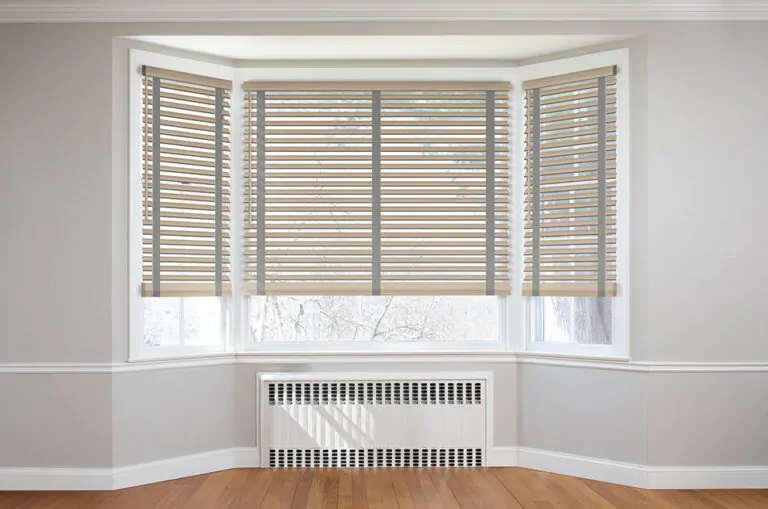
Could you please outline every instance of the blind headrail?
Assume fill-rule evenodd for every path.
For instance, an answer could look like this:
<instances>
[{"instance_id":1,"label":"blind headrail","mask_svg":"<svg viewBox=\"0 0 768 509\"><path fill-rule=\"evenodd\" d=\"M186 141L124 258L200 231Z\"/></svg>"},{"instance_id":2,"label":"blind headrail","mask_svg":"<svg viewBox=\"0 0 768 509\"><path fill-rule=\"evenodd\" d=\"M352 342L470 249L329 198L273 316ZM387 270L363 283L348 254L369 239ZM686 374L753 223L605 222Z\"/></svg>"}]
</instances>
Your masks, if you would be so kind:
<instances>
[{"instance_id":1,"label":"blind headrail","mask_svg":"<svg viewBox=\"0 0 768 509\"><path fill-rule=\"evenodd\" d=\"M159 68L148 66L142 66L142 74L146 76L188 83L203 86L232 90L232 81L205 76Z\"/></svg>"},{"instance_id":2,"label":"blind headrail","mask_svg":"<svg viewBox=\"0 0 768 509\"><path fill-rule=\"evenodd\" d=\"M248 91L293 91L297 92L308 91L350 91L369 92L373 90L386 91L423 91L427 92L442 91L489 91L508 92L511 88L511 82L445 81L432 82L428 81L411 82L403 81L386 81L382 82L372 81L289 81L250 81L243 84L243 90Z\"/></svg>"},{"instance_id":3,"label":"blind headrail","mask_svg":"<svg viewBox=\"0 0 768 509\"><path fill-rule=\"evenodd\" d=\"M523 82L523 89L527 90L547 87L572 83L604 77L615 76L617 73L617 65L612 65L593 69L537 79L529 80Z\"/></svg>"}]
</instances>

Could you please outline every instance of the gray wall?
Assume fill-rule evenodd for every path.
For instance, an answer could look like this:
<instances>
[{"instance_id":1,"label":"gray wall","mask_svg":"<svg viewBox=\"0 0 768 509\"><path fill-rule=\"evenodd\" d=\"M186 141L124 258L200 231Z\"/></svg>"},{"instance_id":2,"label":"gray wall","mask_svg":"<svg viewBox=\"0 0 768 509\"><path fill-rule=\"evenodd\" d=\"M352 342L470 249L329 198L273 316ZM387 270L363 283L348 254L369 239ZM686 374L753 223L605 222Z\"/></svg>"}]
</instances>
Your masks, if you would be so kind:
<instances>
[{"instance_id":1,"label":"gray wall","mask_svg":"<svg viewBox=\"0 0 768 509\"><path fill-rule=\"evenodd\" d=\"M233 447L236 420L235 408L234 365L166 369L118 373L113 376L112 409L113 466L123 466Z\"/></svg>"},{"instance_id":2,"label":"gray wall","mask_svg":"<svg viewBox=\"0 0 768 509\"><path fill-rule=\"evenodd\" d=\"M646 407L646 373L527 364L519 365L520 402L519 408L520 422L519 446L632 463L644 464L646 457L647 420Z\"/></svg>"},{"instance_id":3,"label":"gray wall","mask_svg":"<svg viewBox=\"0 0 768 509\"><path fill-rule=\"evenodd\" d=\"M0 373L0 467L110 467L112 463L112 415L111 396L112 378L110 374L51 374L45 375Z\"/></svg>"},{"instance_id":4,"label":"gray wall","mask_svg":"<svg viewBox=\"0 0 768 509\"><path fill-rule=\"evenodd\" d=\"M690 361L767 361L768 357L765 322L764 282L768 279L768 227L768 202L757 194L768 187L765 150L765 134L768 130L768 100L763 92L768 75L765 53L768 48L768 24L732 24L681 27L673 31L661 31L648 38L648 206L645 211L648 219L648 279L632 283L646 286L648 334L635 338L638 356L649 360Z\"/></svg>"},{"instance_id":5,"label":"gray wall","mask_svg":"<svg viewBox=\"0 0 768 509\"><path fill-rule=\"evenodd\" d=\"M761 88L767 79L768 23L402 23L234 24L43 24L0 25L0 126L0 226L2 279L7 290L0 295L0 363L123 362L127 353L126 173L126 45L113 37L136 34L251 34L470 33L493 34L620 33L641 37L631 42L632 158L631 225L631 347L636 361L768 361L764 329L762 282L768 279L768 228L764 227L768 203L756 195L768 182L763 149L768 105ZM507 383L496 397L497 445L520 445L650 464L768 464L768 448L748 445L765 443L765 411L752 402L766 391L765 374L653 375L588 371L561 367L488 365ZM235 445L251 446L254 435L254 365L100 375L0 375L0 449L3 466L90 466L121 465ZM718 409L718 425L699 425L713 407ZM182 422L191 427L187 438L169 432ZM168 426L152 427L152 412ZM56 427L41 426L45 420L56 420ZM571 403L586 398L582 408ZM564 418L569 426L554 428Z\"/></svg>"},{"instance_id":6,"label":"gray wall","mask_svg":"<svg viewBox=\"0 0 768 509\"><path fill-rule=\"evenodd\" d=\"M717 373L653 374L648 380L648 452L647 465L768 465L768 373Z\"/></svg>"}]
</instances>

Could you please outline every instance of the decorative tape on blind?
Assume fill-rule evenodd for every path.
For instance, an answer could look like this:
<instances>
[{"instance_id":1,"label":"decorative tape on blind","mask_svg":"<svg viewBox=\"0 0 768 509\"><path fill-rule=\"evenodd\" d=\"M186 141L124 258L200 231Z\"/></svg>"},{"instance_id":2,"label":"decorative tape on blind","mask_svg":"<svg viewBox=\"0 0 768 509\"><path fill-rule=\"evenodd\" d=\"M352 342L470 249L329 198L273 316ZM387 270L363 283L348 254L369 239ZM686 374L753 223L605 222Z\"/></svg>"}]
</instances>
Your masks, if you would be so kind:
<instances>
[{"instance_id":1,"label":"decorative tape on blind","mask_svg":"<svg viewBox=\"0 0 768 509\"><path fill-rule=\"evenodd\" d=\"M454 295L508 295L508 82L357 82L323 83L250 82L245 84L246 161L245 180L245 292L249 294Z\"/></svg>"},{"instance_id":2,"label":"decorative tape on blind","mask_svg":"<svg viewBox=\"0 0 768 509\"><path fill-rule=\"evenodd\" d=\"M230 106L229 99L232 83L228 81L144 66L142 70L142 189L143 193L142 278L142 295L149 297L178 296L218 296L231 294L229 213L230 203Z\"/></svg>"},{"instance_id":3,"label":"decorative tape on blind","mask_svg":"<svg viewBox=\"0 0 768 509\"><path fill-rule=\"evenodd\" d=\"M615 296L617 292L616 273L616 66L610 66L593 70L531 81L523 84L525 91L525 274L523 293L530 296Z\"/></svg>"}]
</instances>

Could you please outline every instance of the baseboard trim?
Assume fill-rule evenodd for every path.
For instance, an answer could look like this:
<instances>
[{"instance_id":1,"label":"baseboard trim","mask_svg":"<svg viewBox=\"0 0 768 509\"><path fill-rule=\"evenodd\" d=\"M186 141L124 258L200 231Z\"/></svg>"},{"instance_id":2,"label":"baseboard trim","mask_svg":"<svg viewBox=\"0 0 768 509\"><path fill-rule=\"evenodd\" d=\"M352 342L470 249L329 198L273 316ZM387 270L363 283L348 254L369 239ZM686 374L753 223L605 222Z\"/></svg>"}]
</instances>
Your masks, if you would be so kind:
<instances>
[{"instance_id":1,"label":"baseboard trim","mask_svg":"<svg viewBox=\"0 0 768 509\"><path fill-rule=\"evenodd\" d=\"M647 483L648 489L768 489L768 466L736 466L730 467L646 467Z\"/></svg>"},{"instance_id":2,"label":"baseboard trim","mask_svg":"<svg viewBox=\"0 0 768 509\"><path fill-rule=\"evenodd\" d=\"M768 466L676 467L661 467L640 465L524 447L507 447L492 447L488 452L486 464L491 467L519 467L647 489L768 489ZM218 450L116 468L0 468L0 491L13 490L75 490L79 491L114 490L236 468L257 468L261 466L258 448L243 447Z\"/></svg>"},{"instance_id":3,"label":"baseboard trim","mask_svg":"<svg viewBox=\"0 0 768 509\"><path fill-rule=\"evenodd\" d=\"M236 468L258 468L260 465L258 448L231 448L114 468L0 468L0 491L13 490L38 491L48 490L71 491L115 490Z\"/></svg>"},{"instance_id":4,"label":"baseboard trim","mask_svg":"<svg viewBox=\"0 0 768 509\"><path fill-rule=\"evenodd\" d=\"M517 466L530 469L647 489L768 489L768 466L690 466L680 467L650 466L529 448L521 447L517 449Z\"/></svg>"},{"instance_id":5,"label":"baseboard trim","mask_svg":"<svg viewBox=\"0 0 768 509\"><path fill-rule=\"evenodd\" d=\"M259 456L257 448L231 448L190 455L116 468L112 470L112 489L119 489L209 473L236 468L254 468L259 466Z\"/></svg>"},{"instance_id":6,"label":"baseboard trim","mask_svg":"<svg viewBox=\"0 0 768 509\"><path fill-rule=\"evenodd\" d=\"M553 473L642 488L646 488L646 477L642 466L633 464L543 450L522 447L517 450L518 458L518 466L525 468Z\"/></svg>"},{"instance_id":7,"label":"baseboard trim","mask_svg":"<svg viewBox=\"0 0 768 509\"><path fill-rule=\"evenodd\" d=\"M73 490L82 491L107 490L113 489L112 480L112 469L108 468L21 468L5 467L0 469L0 491L37 491L41 490L56 491L69 491Z\"/></svg>"}]
</instances>

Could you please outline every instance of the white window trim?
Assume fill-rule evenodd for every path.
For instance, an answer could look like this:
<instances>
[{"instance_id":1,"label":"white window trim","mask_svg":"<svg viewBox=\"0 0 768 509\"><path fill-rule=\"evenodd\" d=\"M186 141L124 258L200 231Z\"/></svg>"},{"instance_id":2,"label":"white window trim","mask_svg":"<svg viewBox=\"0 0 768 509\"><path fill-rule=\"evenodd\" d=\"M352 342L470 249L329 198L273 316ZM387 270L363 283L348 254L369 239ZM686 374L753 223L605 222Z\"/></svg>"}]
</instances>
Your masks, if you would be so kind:
<instances>
[{"instance_id":1,"label":"white window trim","mask_svg":"<svg viewBox=\"0 0 768 509\"><path fill-rule=\"evenodd\" d=\"M333 68L235 68L235 83L232 96L233 104L242 104L244 94L240 83L251 80L276 81L460 81L506 81L514 84L518 79L516 68L462 67L433 67L429 68L405 67ZM314 353L323 354L334 353L349 354L372 353L390 354L400 352L452 353L471 352L506 352L514 350L515 341L511 341L508 327L510 303L519 300L513 296L499 298L499 338L495 341L482 341L458 340L450 342L335 342L311 341L253 343L249 341L250 334L247 312L247 298L242 299L243 311L236 326L239 332L235 350L239 353L257 354L262 353Z\"/></svg>"},{"instance_id":2,"label":"white window trim","mask_svg":"<svg viewBox=\"0 0 768 509\"><path fill-rule=\"evenodd\" d=\"M221 344L216 346L179 346L147 347L144 343L143 332L143 309L141 293L142 261L141 243L142 231L141 208L141 103L141 76L140 69L142 65L155 66L188 73L201 74L223 79L233 79L233 68L191 59L173 57L141 50L131 49L129 53L129 158L128 162L129 188L128 245L129 330L128 361L151 360L216 355L233 351L232 326L229 334L221 338ZM237 132L232 134L232 154L239 153ZM232 164L240 164L237 160Z\"/></svg>"},{"instance_id":3,"label":"white window trim","mask_svg":"<svg viewBox=\"0 0 768 509\"><path fill-rule=\"evenodd\" d=\"M609 65L618 65L617 86L617 137L619 141L617 156L617 249L617 272L618 294L612 301L612 345L582 345L535 342L533 337L532 298L524 298L521 310L525 330L521 337L520 350L532 354L602 358L629 360L630 356L629 320L630 256L630 152L629 57L628 48L564 59L549 61L518 68L520 81L515 88L520 95L522 81L586 70ZM514 214L516 220L513 224L516 245L523 246L523 226L524 190L522 180L524 160L522 132L524 128L524 120L521 113L515 110L513 118L517 127L514 147L519 147L515 156L516 174L520 180L513 183L513 202L518 204ZM522 274L523 268L521 261L513 269L516 274ZM515 105L522 105L522 97L517 95ZM519 295L521 290L513 288Z\"/></svg>"},{"instance_id":4,"label":"white window trim","mask_svg":"<svg viewBox=\"0 0 768 509\"><path fill-rule=\"evenodd\" d=\"M361 354L426 353L478 353L525 352L532 355L575 356L621 359L629 357L629 116L628 49L618 50L513 68L464 67L402 68L237 68L132 49L130 53L129 143L129 362L238 353L243 355L292 353L357 355ZM511 206L512 250L523 243L523 193L522 84L524 80L582 70L616 63L622 69L618 77L617 100L621 112L617 124L619 140L624 140L618 155L617 189L619 202L617 221L620 233L617 250L620 261L618 269L619 295L613 301L613 346L594 345L534 344L531 340L531 306L529 298L522 297L522 256L513 256L511 267L511 296L500 298L499 341L413 342L374 343L368 342L311 342L249 343L248 304L240 285L242 250L236 241L232 247L232 290L229 334L218 347L145 347L143 340L143 314L139 291L141 279L140 146L140 65L148 65L233 80L231 101L232 123L232 168L242 168L241 121L243 99L242 82L250 80L404 80L479 80L512 82L510 114L516 127L509 141L514 162L511 169ZM242 218L242 172L234 171L232 177L232 238L239 238Z\"/></svg>"}]
</instances>

